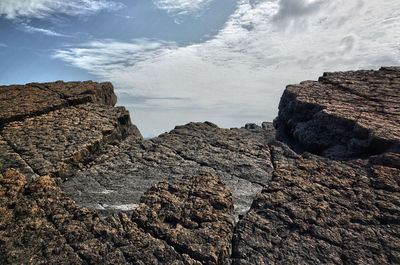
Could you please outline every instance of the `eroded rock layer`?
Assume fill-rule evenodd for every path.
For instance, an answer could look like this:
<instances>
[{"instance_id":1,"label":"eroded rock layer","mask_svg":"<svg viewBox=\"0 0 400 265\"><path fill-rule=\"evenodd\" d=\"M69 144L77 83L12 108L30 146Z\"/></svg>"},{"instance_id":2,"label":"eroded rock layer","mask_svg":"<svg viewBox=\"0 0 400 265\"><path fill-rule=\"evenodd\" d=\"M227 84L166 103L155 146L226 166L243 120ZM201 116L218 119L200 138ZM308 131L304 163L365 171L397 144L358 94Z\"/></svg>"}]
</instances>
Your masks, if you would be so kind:
<instances>
[{"instance_id":1,"label":"eroded rock layer","mask_svg":"<svg viewBox=\"0 0 400 265\"><path fill-rule=\"evenodd\" d=\"M79 82L57 82L40 84L33 83L23 86L0 86L0 152L0 172L12 167L17 169L31 179L39 175L53 174L53 176L65 178L69 176L73 170L82 167L84 162L90 158L101 145L121 140L130 135L135 138L141 139L141 135L135 126L131 124L129 113L122 107L112 107L117 102L111 83Z\"/></svg>"},{"instance_id":2,"label":"eroded rock layer","mask_svg":"<svg viewBox=\"0 0 400 265\"><path fill-rule=\"evenodd\" d=\"M147 203L140 207L136 216L142 215L141 222L129 220L125 214L115 214L103 219L94 211L79 207L60 190L49 176L39 177L28 185L24 176L13 170L9 170L0 175L0 264L175 264L229 264L233 226L232 202L229 191L222 182L212 175L206 175L187 178L182 182L168 188L168 193L159 193L160 187L165 187L165 183L160 183L147 193L143 200ZM145 227L142 220L150 214L158 214L158 218L151 219L144 231L141 227ZM158 203L148 204L150 198L160 198L160 203L166 203L167 207ZM199 224L200 229L185 229L185 226ZM193 205L192 213L186 210L187 205ZM204 207L209 211L203 211L199 207ZM151 191L158 191L153 197ZM149 229L159 227L161 232L156 229ZM151 230L150 234L145 230ZM175 202L178 198L180 203Z\"/></svg>"},{"instance_id":3,"label":"eroded rock layer","mask_svg":"<svg viewBox=\"0 0 400 265\"><path fill-rule=\"evenodd\" d=\"M400 257L400 169L374 165L370 168L365 165L366 161L339 162L320 158L313 155L306 155L301 158L293 159L287 163L278 165L270 183L254 201L250 210L236 227L233 243L233 264L336 264L399 264ZM281 147L275 147L273 152L285 152Z\"/></svg>"},{"instance_id":4,"label":"eroded rock layer","mask_svg":"<svg viewBox=\"0 0 400 265\"><path fill-rule=\"evenodd\" d=\"M274 124L279 128L281 140L288 136L294 140L294 142L307 150L324 156L338 159L368 156L372 154L377 154L391 150L400 152L400 67L386 67L376 71L358 71L326 73L317 81L308 81L295 85L291 85L287 87L282 97L279 108L279 115Z\"/></svg>"},{"instance_id":5,"label":"eroded rock layer","mask_svg":"<svg viewBox=\"0 0 400 265\"><path fill-rule=\"evenodd\" d=\"M275 122L279 141L275 140L275 130L271 123L249 124L239 129L222 129L209 122L186 124L150 140L143 139L124 108L114 106L116 99L111 83L79 82L61 82L0 87L0 264L315 264L400 264L400 133L399 67L387 67L376 71L326 73L317 82L309 81L287 87L280 104L279 116Z\"/></svg>"},{"instance_id":6,"label":"eroded rock layer","mask_svg":"<svg viewBox=\"0 0 400 265\"><path fill-rule=\"evenodd\" d=\"M32 83L25 85L0 86L0 126L4 123L23 119L30 116L36 116L54 110L63 108L67 106L76 105L89 102L113 106L115 105L117 99L113 87L111 83L98 83L89 81L85 82L67 82L59 81L52 83Z\"/></svg>"},{"instance_id":7,"label":"eroded rock layer","mask_svg":"<svg viewBox=\"0 0 400 265\"><path fill-rule=\"evenodd\" d=\"M298 151L302 152L301 156L295 153L286 144L274 142L269 145L272 160L275 170L271 181L254 201L249 212L239 222L234 231L232 264L400 264L400 154L399 150L400 100L398 93L400 89L400 67L383 68L378 71L366 71L327 73L317 82L307 81L298 85L288 86L281 99L279 115L275 122L278 129L278 137L285 141ZM313 155L307 152L312 152L323 156Z\"/></svg>"},{"instance_id":8,"label":"eroded rock layer","mask_svg":"<svg viewBox=\"0 0 400 265\"><path fill-rule=\"evenodd\" d=\"M201 173L200 176L187 176L175 184L170 184L166 181L161 182L145 192L141 199L141 205L133 211L132 220L147 232L156 237L164 240L182 253L186 253L195 260L201 260L203 264L230 264L231 250L231 242L234 224L232 196L230 189L225 186L222 181L209 173Z\"/></svg>"}]
</instances>

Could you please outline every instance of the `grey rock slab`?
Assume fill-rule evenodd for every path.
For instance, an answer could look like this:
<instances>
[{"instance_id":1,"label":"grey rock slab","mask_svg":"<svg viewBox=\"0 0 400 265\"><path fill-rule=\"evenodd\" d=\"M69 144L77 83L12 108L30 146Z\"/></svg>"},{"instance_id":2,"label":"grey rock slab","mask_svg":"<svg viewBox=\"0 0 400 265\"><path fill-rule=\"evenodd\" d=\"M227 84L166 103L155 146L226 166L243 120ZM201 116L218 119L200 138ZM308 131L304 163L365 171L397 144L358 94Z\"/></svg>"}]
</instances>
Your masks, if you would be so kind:
<instances>
[{"instance_id":1,"label":"grey rock slab","mask_svg":"<svg viewBox=\"0 0 400 265\"><path fill-rule=\"evenodd\" d=\"M104 208L105 212L120 211L123 205L131 205L138 204L141 195L151 186L164 179L172 183L186 175L196 175L202 172L210 172L223 180L232 190L236 216L243 214L249 209L253 199L269 181L273 171L269 149L266 144L245 138L240 133L226 129L222 129L210 123L191 123L184 126L179 126L169 133L161 135L151 140L138 140L133 137L129 137L118 145L108 145L103 147L100 155L84 169L77 172L61 185L62 189L81 206ZM106 190L110 192L100 193Z\"/></svg>"}]
</instances>

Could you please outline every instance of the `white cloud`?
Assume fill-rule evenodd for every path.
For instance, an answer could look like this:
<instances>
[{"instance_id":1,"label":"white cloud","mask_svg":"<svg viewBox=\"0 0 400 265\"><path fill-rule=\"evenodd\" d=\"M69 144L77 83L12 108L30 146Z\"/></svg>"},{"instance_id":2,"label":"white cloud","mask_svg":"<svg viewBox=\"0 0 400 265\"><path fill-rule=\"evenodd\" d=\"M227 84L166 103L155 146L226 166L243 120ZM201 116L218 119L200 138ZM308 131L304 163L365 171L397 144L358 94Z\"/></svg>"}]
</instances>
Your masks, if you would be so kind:
<instances>
[{"instance_id":1,"label":"white cloud","mask_svg":"<svg viewBox=\"0 0 400 265\"><path fill-rule=\"evenodd\" d=\"M4 43L1 43L0 41L0 48L5 48L9 46Z\"/></svg>"},{"instance_id":2,"label":"white cloud","mask_svg":"<svg viewBox=\"0 0 400 265\"><path fill-rule=\"evenodd\" d=\"M54 56L80 68L86 69L100 76L107 76L112 73L121 71L121 70L132 67L139 62L144 61L148 62L164 53L168 50L176 50L177 48L176 44L171 42L157 41L146 39L136 39L130 43L118 42L114 40L104 40L92 41L84 44L77 48L73 48L62 50L58 50Z\"/></svg>"},{"instance_id":3,"label":"white cloud","mask_svg":"<svg viewBox=\"0 0 400 265\"><path fill-rule=\"evenodd\" d=\"M169 13L186 14L194 12L200 10L204 8L212 2L214 0L153 0L153 2L157 8L165 10Z\"/></svg>"},{"instance_id":4,"label":"white cloud","mask_svg":"<svg viewBox=\"0 0 400 265\"><path fill-rule=\"evenodd\" d=\"M67 35L63 34L47 29L35 27L28 25L24 23L22 23L23 29L25 32L32 33L38 33L43 34L48 36L61 37L70 37Z\"/></svg>"},{"instance_id":5,"label":"white cloud","mask_svg":"<svg viewBox=\"0 0 400 265\"><path fill-rule=\"evenodd\" d=\"M333 71L366 68L377 68L383 65L400 65L400 36L398 32L400 25L400 4L399 0L357 1L340 0L319 2L317 7L313 8L311 13L286 12L284 25L276 17L283 13L282 5L288 1L275 1L259 0L253 4L247 0L240 0L236 11L228 20L217 36L206 42L182 47L169 43L145 41L126 43L115 41L101 41L78 47L57 51L56 56L75 66L85 69L103 79L112 81L119 91L142 97L177 97L185 100L172 100L152 99L132 105L135 115L134 120L145 135L166 131L167 122L170 130L173 125L194 120L211 120L221 126L239 126L246 122L271 120L276 116L279 99L286 85L308 79L315 79L325 71ZM303 1L300 9L311 3Z\"/></svg>"},{"instance_id":6,"label":"white cloud","mask_svg":"<svg viewBox=\"0 0 400 265\"><path fill-rule=\"evenodd\" d=\"M117 2L104 0L67 0L69 1L61 0L0 0L0 16L4 16L8 19L25 18L44 18L56 14L65 14L73 16L90 14L105 10L116 10L122 8L123 4Z\"/></svg>"}]
</instances>

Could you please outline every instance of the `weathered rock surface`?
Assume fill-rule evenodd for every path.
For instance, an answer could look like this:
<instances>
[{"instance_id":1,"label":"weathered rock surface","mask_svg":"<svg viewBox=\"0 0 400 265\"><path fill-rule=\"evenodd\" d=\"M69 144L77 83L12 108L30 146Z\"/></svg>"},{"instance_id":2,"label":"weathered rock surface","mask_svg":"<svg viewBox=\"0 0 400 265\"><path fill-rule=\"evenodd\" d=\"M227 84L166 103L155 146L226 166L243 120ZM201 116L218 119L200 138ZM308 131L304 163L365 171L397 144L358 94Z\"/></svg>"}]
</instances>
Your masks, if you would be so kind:
<instances>
[{"instance_id":1,"label":"weathered rock surface","mask_svg":"<svg viewBox=\"0 0 400 265\"><path fill-rule=\"evenodd\" d=\"M131 124L129 114L123 107L114 108L115 98L111 84L88 82L53 83L0 87L0 264L27 264L35 263L106 264L400 264L400 102L398 94L400 87L400 67L388 67L375 71L325 73L318 82L308 81L287 88L281 100L279 116L275 121L278 138L286 143L275 140L272 123L249 124L239 129L222 129L209 122L186 124L150 140L143 140L137 128ZM239 221L235 227L234 218Z\"/></svg>"},{"instance_id":2,"label":"weathered rock surface","mask_svg":"<svg viewBox=\"0 0 400 265\"><path fill-rule=\"evenodd\" d=\"M183 182L167 187L166 183L161 183L148 192L143 200L146 204L141 206L137 213L143 213L140 224L150 230L154 236L142 229L124 214L115 214L103 220L93 211L79 207L58 188L53 180L47 176L39 177L28 185L24 177L15 170L9 170L0 175L0 264L7 264L178 264L229 264L231 246L230 243L233 227L232 203L229 190L216 177L209 175L186 178ZM147 228L143 222L143 217L153 213L158 214ZM202 228L196 229L184 228L198 224ZM192 211L184 207L189 205L193 206ZM154 198L154 204L148 203ZM206 207L204 212L200 207ZM169 231L166 226L172 226ZM153 229L158 226L161 230ZM178 204L173 200L179 200Z\"/></svg>"},{"instance_id":3,"label":"weathered rock surface","mask_svg":"<svg viewBox=\"0 0 400 265\"><path fill-rule=\"evenodd\" d=\"M301 157L283 143L272 142L269 146L275 171L271 181L254 201L249 212L239 222L234 231L232 264L400 264L400 184L399 119L400 101L398 95L400 87L400 68L383 68L378 71L364 71L337 73L327 73L317 82L307 81L295 86L288 86L281 100L279 116L275 121L278 131L278 136L296 149L304 152ZM335 160L313 155L307 152L312 152Z\"/></svg>"},{"instance_id":4,"label":"weathered rock surface","mask_svg":"<svg viewBox=\"0 0 400 265\"><path fill-rule=\"evenodd\" d=\"M136 138L142 138L135 126L131 124L129 113L122 107L112 107L117 102L111 83L77 82L55 82L57 83L31 84L23 86L12 86L0 87L0 125L0 151L0 172L6 170L11 165L30 178L40 175L52 174L64 178L69 175L71 171L82 166L81 164L90 158L90 154L94 153L100 146L110 142L119 141L130 135Z\"/></svg>"},{"instance_id":5,"label":"weathered rock surface","mask_svg":"<svg viewBox=\"0 0 400 265\"><path fill-rule=\"evenodd\" d=\"M400 152L400 67L386 67L376 71L357 71L330 73L325 73L318 82L310 81L302 82L301 84L288 86L282 97L279 108L279 115L275 122L279 130L281 140L286 135L307 150L317 154L338 159L368 156L372 154L378 154L390 150Z\"/></svg>"},{"instance_id":6,"label":"weathered rock surface","mask_svg":"<svg viewBox=\"0 0 400 265\"><path fill-rule=\"evenodd\" d=\"M246 138L241 134L232 130L222 129L211 123L191 123L184 126L178 126L169 133L163 134L151 140L138 141L130 136L119 145L108 145L104 147L100 156L86 169L78 171L66 181L60 187L80 205L96 209L105 212L111 212L124 210L129 211L136 207L142 194L152 185L163 179L174 182L187 174L196 175L202 172L210 172L219 177L232 189L236 215L243 214L249 209L253 199L268 182L272 175L273 169L267 144Z\"/></svg>"},{"instance_id":7,"label":"weathered rock surface","mask_svg":"<svg viewBox=\"0 0 400 265\"><path fill-rule=\"evenodd\" d=\"M400 170L382 166L364 167L363 161L354 161L346 163L323 159L312 155L278 165L271 182L254 201L251 209L236 227L233 243L233 264L275 264L279 263L292 264L396 264L400 262ZM284 152L276 147L274 152Z\"/></svg>"},{"instance_id":8,"label":"weathered rock surface","mask_svg":"<svg viewBox=\"0 0 400 265\"><path fill-rule=\"evenodd\" d=\"M106 105L114 106L117 101L112 84L108 82L104 83L98 83L89 81L85 82L67 82L59 81L54 83L32 83L25 85L0 86L0 127L4 123L23 119L30 116L35 116L68 106L91 102Z\"/></svg>"},{"instance_id":9,"label":"weathered rock surface","mask_svg":"<svg viewBox=\"0 0 400 265\"><path fill-rule=\"evenodd\" d=\"M231 242L234 224L232 196L230 189L225 186L222 181L209 173L203 173L196 177L190 176L185 177L176 184L170 184L166 181L162 181L146 192L141 199L141 205L133 212L132 219L140 227L155 237L164 240L170 245L180 252L185 253L194 259L202 262L202 264L230 264L231 250Z\"/></svg>"},{"instance_id":10,"label":"weathered rock surface","mask_svg":"<svg viewBox=\"0 0 400 265\"><path fill-rule=\"evenodd\" d=\"M37 176L33 170L19 154L15 152L5 139L0 135L0 173L10 168L15 168L19 169L22 174L27 178L30 180L36 177Z\"/></svg>"},{"instance_id":11,"label":"weathered rock surface","mask_svg":"<svg viewBox=\"0 0 400 265\"><path fill-rule=\"evenodd\" d=\"M253 140L255 140L261 143L270 143L270 142L275 140L276 131L272 122L263 122L260 126L256 124L252 123L247 123L244 127L240 128L232 128L231 130L238 132L244 136L246 138Z\"/></svg>"},{"instance_id":12,"label":"weathered rock surface","mask_svg":"<svg viewBox=\"0 0 400 265\"><path fill-rule=\"evenodd\" d=\"M118 108L103 106L92 104L83 104L78 106L68 107L61 110L57 110L38 116L19 121L9 123L3 127L1 133L6 140L12 145L14 150L27 162L38 175L42 175L60 172L65 169L68 162L79 162L93 150L97 149L103 142L108 142L126 137L131 132L129 113L123 108Z\"/></svg>"}]
</instances>

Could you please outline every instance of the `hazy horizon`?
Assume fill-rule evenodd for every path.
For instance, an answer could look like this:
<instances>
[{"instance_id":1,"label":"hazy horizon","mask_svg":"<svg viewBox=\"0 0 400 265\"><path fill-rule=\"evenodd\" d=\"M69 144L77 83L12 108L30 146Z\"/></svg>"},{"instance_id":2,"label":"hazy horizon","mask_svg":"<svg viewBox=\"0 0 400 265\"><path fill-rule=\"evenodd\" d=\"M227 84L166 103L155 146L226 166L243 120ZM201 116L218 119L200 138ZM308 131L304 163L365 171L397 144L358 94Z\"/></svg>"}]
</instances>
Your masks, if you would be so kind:
<instances>
[{"instance_id":1,"label":"hazy horizon","mask_svg":"<svg viewBox=\"0 0 400 265\"><path fill-rule=\"evenodd\" d=\"M316 80L323 72L365 69L377 69L383 66L400 65L400 2L396 0L203 0L73 0L66 2L62 0L0 0L0 85L57 81L111 81L114 85L119 105L126 106L131 113L133 123L137 125L144 137L152 137L192 121L210 121L221 127L240 127L246 123L270 121L277 116L279 99L286 85L306 80Z\"/></svg>"}]
</instances>

